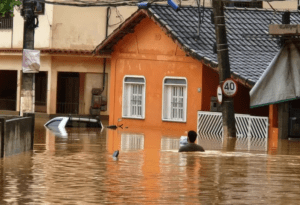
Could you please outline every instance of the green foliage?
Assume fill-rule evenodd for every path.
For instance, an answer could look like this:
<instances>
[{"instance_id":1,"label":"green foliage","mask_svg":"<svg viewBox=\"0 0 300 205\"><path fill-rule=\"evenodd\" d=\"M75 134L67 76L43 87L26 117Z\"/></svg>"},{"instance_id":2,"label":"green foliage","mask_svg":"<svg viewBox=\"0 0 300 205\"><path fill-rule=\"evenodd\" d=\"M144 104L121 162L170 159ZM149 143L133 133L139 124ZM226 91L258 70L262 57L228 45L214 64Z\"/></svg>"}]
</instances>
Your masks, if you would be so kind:
<instances>
[{"instance_id":1,"label":"green foliage","mask_svg":"<svg viewBox=\"0 0 300 205\"><path fill-rule=\"evenodd\" d=\"M14 17L13 13L13 10L14 6L20 6L22 4L21 1L15 0L0 0L0 14L4 17L7 12L10 12L12 17L13 15Z\"/></svg>"}]
</instances>

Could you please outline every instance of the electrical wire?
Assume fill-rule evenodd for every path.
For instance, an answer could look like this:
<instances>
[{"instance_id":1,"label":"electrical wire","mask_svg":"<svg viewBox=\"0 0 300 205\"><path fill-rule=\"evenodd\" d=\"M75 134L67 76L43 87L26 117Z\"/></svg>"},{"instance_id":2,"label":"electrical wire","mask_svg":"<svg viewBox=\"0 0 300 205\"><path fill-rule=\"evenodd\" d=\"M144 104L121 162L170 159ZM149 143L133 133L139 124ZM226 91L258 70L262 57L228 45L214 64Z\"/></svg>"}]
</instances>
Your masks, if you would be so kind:
<instances>
[{"instance_id":1,"label":"electrical wire","mask_svg":"<svg viewBox=\"0 0 300 205\"><path fill-rule=\"evenodd\" d=\"M117 8L118 7L115 7L116 11L116 15L117 13L116 17L119 18L119 22L112 24L108 24L109 27L111 27L121 24L124 20L123 16L122 16ZM110 11L108 15L108 18L110 18L111 14L111 10L108 11Z\"/></svg>"},{"instance_id":2,"label":"electrical wire","mask_svg":"<svg viewBox=\"0 0 300 205\"><path fill-rule=\"evenodd\" d=\"M273 10L276 14L277 10L270 4L269 0L266 0L269 5Z\"/></svg>"},{"instance_id":3,"label":"electrical wire","mask_svg":"<svg viewBox=\"0 0 300 205\"><path fill-rule=\"evenodd\" d=\"M57 5L69 6L86 7L105 7L112 6L110 7L125 6L137 6L137 3L143 2L143 0L126 0L105 0L89 1L81 0L63 1L57 1L39 0L35 0L42 3ZM154 0L151 2L164 2L167 0Z\"/></svg>"}]
</instances>

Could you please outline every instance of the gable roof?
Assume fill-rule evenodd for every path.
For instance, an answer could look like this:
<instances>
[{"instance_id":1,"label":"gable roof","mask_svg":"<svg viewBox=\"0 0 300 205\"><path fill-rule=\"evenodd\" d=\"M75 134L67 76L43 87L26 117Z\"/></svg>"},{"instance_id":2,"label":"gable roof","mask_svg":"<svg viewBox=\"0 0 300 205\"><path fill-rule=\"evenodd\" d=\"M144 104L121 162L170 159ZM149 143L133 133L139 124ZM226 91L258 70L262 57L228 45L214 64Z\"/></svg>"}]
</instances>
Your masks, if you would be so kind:
<instances>
[{"instance_id":1,"label":"gable roof","mask_svg":"<svg viewBox=\"0 0 300 205\"><path fill-rule=\"evenodd\" d=\"M282 16L283 12L261 9L246 9L226 8L225 13L227 36L229 47L229 53L231 72L234 77L239 79L244 84L251 88L255 84L280 49L279 40L268 35L269 24L281 24ZM218 65L217 60L217 54L213 52L215 40L215 31L214 24L211 23L211 18L212 8L201 8L203 18L199 37L197 36L198 22L198 8L189 6L182 7L178 12L174 11L170 6L166 5L153 4L147 9L141 9L136 12L130 17L94 50L94 52L112 50L114 45L128 33L132 33L135 26L144 18L148 16L156 22L162 29L171 38L189 55L203 62L203 63L216 70ZM290 18L292 24L300 23L300 12L291 12Z\"/></svg>"}]
</instances>

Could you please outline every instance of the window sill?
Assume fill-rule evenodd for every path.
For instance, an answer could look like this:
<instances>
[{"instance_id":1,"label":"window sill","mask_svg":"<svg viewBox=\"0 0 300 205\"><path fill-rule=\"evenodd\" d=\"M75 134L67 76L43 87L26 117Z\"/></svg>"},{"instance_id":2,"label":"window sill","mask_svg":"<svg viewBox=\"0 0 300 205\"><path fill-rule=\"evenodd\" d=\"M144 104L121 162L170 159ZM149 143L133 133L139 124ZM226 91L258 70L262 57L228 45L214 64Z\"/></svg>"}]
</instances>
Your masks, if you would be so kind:
<instances>
[{"instance_id":1,"label":"window sill","mask_svg":"<svg viewBox=\"0 0 300 205\"><path fill-rule=\"evenodd\" d=\"M182 123L186 123L186 121L182 121L169 119L162 119L162 121L169 122L175 122Z\"/></svg>"},{"instance_id":2,"label":"window sill","mask_svg":"<svg viewBox=\"0 0 300 205\"><path fill-rule=\"evenodd\" d=\"M122 116L122 118L127 119L132 119L143 120L146 118L144 117L134 117Z\"/></svg>"}]
</instances>

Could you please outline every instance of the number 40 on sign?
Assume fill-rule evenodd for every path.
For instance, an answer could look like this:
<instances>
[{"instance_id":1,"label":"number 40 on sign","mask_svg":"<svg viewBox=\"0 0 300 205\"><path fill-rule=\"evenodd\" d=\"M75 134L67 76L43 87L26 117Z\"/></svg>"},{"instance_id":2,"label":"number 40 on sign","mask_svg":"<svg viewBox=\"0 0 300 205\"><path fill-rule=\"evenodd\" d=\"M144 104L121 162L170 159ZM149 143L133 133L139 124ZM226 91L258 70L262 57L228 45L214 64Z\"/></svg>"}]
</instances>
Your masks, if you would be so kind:
<instances>
[{"instance_id":1,"label":"number 40 on sign","mask_svg":"<svg viewBox=\"0 0 300 205\"><path fill-rule=\"evenodd\" d=\"M228 97L234 97L237 93L237 84L233 79L229 78L225 80L222 85L222 89L225 96L226 95Z\"/></svg>"}]
</instances>

